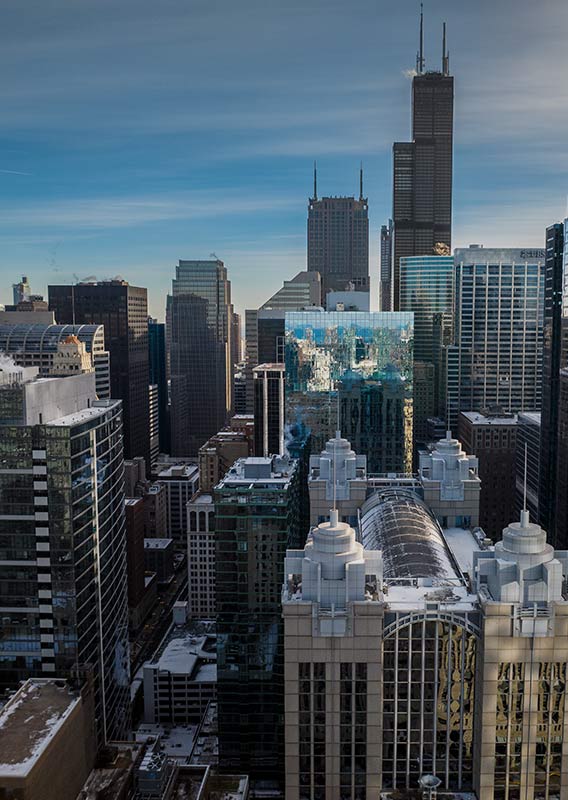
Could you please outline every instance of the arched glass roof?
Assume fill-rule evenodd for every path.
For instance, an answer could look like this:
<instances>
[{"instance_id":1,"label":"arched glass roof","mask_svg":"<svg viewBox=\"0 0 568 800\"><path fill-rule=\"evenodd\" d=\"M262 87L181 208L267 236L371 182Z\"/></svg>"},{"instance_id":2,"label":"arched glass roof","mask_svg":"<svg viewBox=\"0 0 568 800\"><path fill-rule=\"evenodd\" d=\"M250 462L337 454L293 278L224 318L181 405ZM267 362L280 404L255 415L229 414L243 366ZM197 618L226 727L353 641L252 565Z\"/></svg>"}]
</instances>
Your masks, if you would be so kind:
<instances>
[{"instance_id":1,"label":"arched glass roof","mask_svg":"<svg viewBox=\"0 0 568 800\"><path fill-rule=\"evenodd\" d=\"M103 326L96 324L72 325L40 325L24 323L12 324L2 323L0 327L0 351L11 353L41 353L56 352L58 343L64 341L68 335L73 334L81 341L85 343L87 352L93 352L95 342L100 349L104 335Z\"/></svg>"},{"instance_id":2,"label":"arched glass roof","mask_svg":"<svg viewBox=\"0 0 568 800\"><path fill-rule=\"evenodd\" d=\"M385 579L408 578L427 578L456 581L461 578L438 523L426 505L416 495L407 491L394 489L377 492L366 501L361 510L361 524L362 542L365 549L382 550Z\"/></svg>"}]
</instances>

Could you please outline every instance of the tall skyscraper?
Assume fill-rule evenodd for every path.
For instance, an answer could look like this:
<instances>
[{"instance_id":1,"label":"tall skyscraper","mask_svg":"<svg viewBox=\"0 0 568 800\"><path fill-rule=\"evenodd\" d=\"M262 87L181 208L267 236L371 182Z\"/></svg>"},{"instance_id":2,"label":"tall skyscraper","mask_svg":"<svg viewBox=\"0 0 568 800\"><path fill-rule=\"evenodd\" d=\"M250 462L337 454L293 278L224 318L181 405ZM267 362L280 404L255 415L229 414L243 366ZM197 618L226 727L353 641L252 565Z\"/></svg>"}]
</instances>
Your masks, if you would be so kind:
<instances>
[{"instance_id":1,"label":"tall skyscraper","mask_svg":"<svg viewBox=\"0 0 568 800\"><path fill-rule=\"evenodd\" d=\"M149 317L148 324L149 368L149 383L157 386L158 400L159 435L159 448L162 453L170 453L168 392L168 386L166 366L166 338L165 325Z\"/></svg>"},{"instance_id":2,"label":"tall skyscraper","mask_svg":"<svg viewBox=\"0 0 568 800\"><path fill-rule=\"evenodd\" d=\"M413 314L400 312L287 312L285 320L286 414L286 445L310 435L312 452L321 452L338 429L351 441L356 451L366 456L369 472L412 472L413 363L412 352L413 330Z\"/></svg>"},{"instance_id":3,"label":"tall skyscraper","mask_svg":"<svg viewBox=\"0 0 568 800\"><path fill-rule=\"evenodd\" d=\"M369 246L368 201L363 195L363 173L360 169L360 197L323 197L318 200L317 189L317 174L314 166L314 192L308 203L307 246L308 272L319 272L321 276L322 295L323 299L329 291L344 291L348 286L355 290L368 292L370 287L369 268Z\"/></svg>"},{"instance_id":4,"label":"tall skyscraper","mask_svg":"<svg viewBox=\"0 0 568 800\"><path fill-rule=\"evenodd\" d=\"M539 503L539 519L541 526L547 530L552 541L557 545L555 512L557 489L558 436L560 405L560 371L568 365L568 287L566 283L568 276L568 239L565 235L566 223L557 223L547 228L544 273L544 309L543 322L542 399ZM568 531L563 538L568 546Z\"/></svg>"},{"instance_id":5,"label":"tall skyscraper","mask_svg":"<svg viewBox=\"0 0 568 800\"><path fill-rule=\"evenodd\" d=\"M442 71L425 71L421 20L420 52L418 56L416 73L412 82L412 142L395 142L393 149L393 212L394 230L392 292L394 310L400 309L400 259L405 256L428 255L449 253L451 245L453 148L453 123L454 79L449 73L449 58L446 52L444 24Z\"/></svg>"},{"instance_id":6,"label":"tall skyscraper","mask_svg":"<svg viewBox=\"0 0 568 800\"><path fill-rule=\"evenodd\" d=\"M125 457L145 456L148 467L150 463L148 384L149 379L147 289L131 286L125 281L117 279L96 283L69 285L52 285L48 287L49 306L59 324L78 325L103 325L105 332L105 344L110 353L110 390L112 398L122 400Z\"/></svg>"},{"instance_id":7,"label":"tall skyscraper","mask_svg":"<svg viewBox=\"0 0 568 800\"><path fill-rule=\"evenodd\" d=\"M457 358L452 358L448 368L448 399L451 427L455 427L458 411L480 411L497 406L506 412L531 411L540 409L542 370L542 326L545 252L538 249L488 249L478 246L455 250L456 281L455 334ZM452 390L459 384L459 397L453 396ZM459 378L457 382L450 371L457 369Z\"/></svg>"},{"instance_id":8,"label":"tall skyscraper","mask_svg":"<svg viewBox=\"0 0 568 800\"><path fill-rule=\"evenodd\" d=\"M219 758L221 769L248 773L252 780L282 780L284 771L282 722L284 711L283 638L281 598L282 568L287 547L300 547L300 490L298 462L278 457L268 459L256 457L238 460L214 490L216 538L216 577Z\"/></svg>"},{"instance_id":9,"label":"tall skyscraper","mask_svg":"<svg viewBox=\"0 0 568 800\"><path fill-rule=\"evenodd\" d=\"M417 388L423 383L423 388L428 390L427 394L420 392L425 402L420 402L419 392L415 392L414 413L414 431L415 443L426 441L427 419L445 414L445 406L439 407L440 390L443 383L442 356L443 337L440 333L440 329L451 329L453 320L454 280L454 260L452 256L432 255L424 256L404 257L400 259L400 311L414 312L414 358L415 380ZM423 373L427 379L422 383L419 378Z\"/></svg>"},{"instance_id":10,"label":"tall skyscraper","mask_svg":"<svg viewBox=\"0 0 568 800\"><path fill-rule=\"evenodd\" d=\"M388 224L381 226L380 239L380 278L379 301L379 311L389 311L393 310L392 297L392 262L393 230L393 221L389 219Z\"/></svg>"},{"instance_id":11,"label":"tall skyscraper","mask_svg":"<svg viewBox=\"0 0 568 800\"><path fill-rule=\"evenodd\" d=\"M5 367L0 373L0 436L2 444L0 515L0 609L2 638L1 685L16 687L19 681L34 676L70 676L77 670L90 672L94 681L98 743L127 736L130 702L130 680L121 401L96 399L94 373L36 380L36 368Z\"/></svg>"},{"instance_id":12,"label":"tall skyscraper","mask_svg":"<svg viewBox=\"0 0 568 800\"><path fill-rule=\"evenodd\" d=\"M232 407L233 366L231 341L232 323L231 287L223 261L216 260L180 260L176 268L176 276L172 283L170 360L171 364L171 447L173 455L196 456L201 445L225 426Z\"/></svg>"}]
</instances>

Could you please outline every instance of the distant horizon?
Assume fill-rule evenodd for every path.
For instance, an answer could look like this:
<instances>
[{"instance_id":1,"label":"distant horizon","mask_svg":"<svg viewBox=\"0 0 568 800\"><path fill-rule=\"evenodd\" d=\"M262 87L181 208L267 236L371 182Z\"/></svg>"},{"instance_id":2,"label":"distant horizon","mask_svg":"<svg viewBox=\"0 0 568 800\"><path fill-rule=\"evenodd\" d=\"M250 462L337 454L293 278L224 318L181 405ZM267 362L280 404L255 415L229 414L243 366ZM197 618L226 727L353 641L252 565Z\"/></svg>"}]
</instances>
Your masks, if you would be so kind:
<instances>
[{"instance_id":1,"label":"distant horizon","mask_svg":"<svg viewBox=\"0 0 568 800\"><path fill-rule=\"evenodd\" d=\"M4 11L5 45L0 53L3 106L0 227L2 251L0 303L11 304L11 285L27 274L34 293L47 295L47 286L92 276L105 280L117 276L149 290L149 314L163 322L165 302L178 259L218 257L227 265L236 311L260 305L287 280L306 267L306 208L313 188L313 161L318 163L318 196L359 196L359 162L364 166L364 193L369 202L372 310L377 305L380 226L391 217L392 142L410 140L410 86L418 40L419 4L358 0L349 6L334 0L273 6L253 0L240 4L195 2L190 9L179 0L169 0L159 8L148 1L87 0L79 6L62 0L50 9L36 0ZM476 242L487 247L544 248L545 227L567 216L568 57L564 44L568 8L562 0L548 0L521 10L510 0L481 0L473 7L458 7L447 0L430 0L425 9L426 69L440 69L442 22L447 21L451 71L455 78L454 210L452 251Z\"/></svg>"}]
</instances>

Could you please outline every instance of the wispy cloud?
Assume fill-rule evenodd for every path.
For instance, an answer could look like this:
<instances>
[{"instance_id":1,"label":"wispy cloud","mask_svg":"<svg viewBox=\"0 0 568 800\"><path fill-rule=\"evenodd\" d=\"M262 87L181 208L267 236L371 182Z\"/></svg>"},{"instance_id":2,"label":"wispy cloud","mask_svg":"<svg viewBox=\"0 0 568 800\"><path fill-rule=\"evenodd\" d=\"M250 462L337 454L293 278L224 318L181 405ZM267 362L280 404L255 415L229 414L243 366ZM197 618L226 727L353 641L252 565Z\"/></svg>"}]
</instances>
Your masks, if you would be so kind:
<instances>
[{"instance_id":1,"label":"wispy cloud","mask_svg":"<svg viewBox=\"0 0 568 800\"><path fill-rule=\"evenodd\" d=\"M22 176L32 176L32 173L28 172L14 170L4 169L0 169L0 173L5 174L17 175Z\"/></svg>"},{"instance_id":2,"label":"wispy cloud","mask_svg":"<svg viewBox=\"0 0 568 800\"><path fill-rule=\"evenodd\" d=\"M24 226L90 229L105 229L122 228L166 221L212 218L250 214L256 212L269 213L297 207L298 197L275 195L268 197L244 192L231 188L212 191L196 191L163 195L155 194L144 196L108 196L9 206L0 210L0 229Z\"/></svg>"}]
</instances>

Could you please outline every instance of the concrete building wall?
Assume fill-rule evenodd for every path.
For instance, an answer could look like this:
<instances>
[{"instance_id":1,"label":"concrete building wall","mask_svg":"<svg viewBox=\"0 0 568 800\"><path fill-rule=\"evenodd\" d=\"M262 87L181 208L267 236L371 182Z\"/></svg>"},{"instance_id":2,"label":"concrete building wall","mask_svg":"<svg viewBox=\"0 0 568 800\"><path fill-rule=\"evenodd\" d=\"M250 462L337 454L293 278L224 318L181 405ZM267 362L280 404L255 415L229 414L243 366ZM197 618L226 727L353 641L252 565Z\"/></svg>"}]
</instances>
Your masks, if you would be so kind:
<instances>
[{"instance_id":1,"label":"concrete building wall","mask_svg":"<svg viewBox=\"0 0 568 800\"><path fill-rule=\"evenodd\" d=\"M367 714L365 787L368 797L378 797L381 786L382 731L381 722L382 690L382 660L380 643L383 632L383 604L364 602L352 604L352 627L347 635L339 637L313 636L312 603L283 604L284 625L285 681L285 746L286 800L300 800L300 757L306 751L300 741L300 709L302 686L301 674L306 674L304 665L323 664L325 668L325 771L324 776L325 798L340 798L340 770L341 744L339 735L341 715L342 665L350 665L354 681L356 665L366 665L366 696ZM313 692L314 679L310 678L311 688Z\"/></svg>"}]
</instances>

